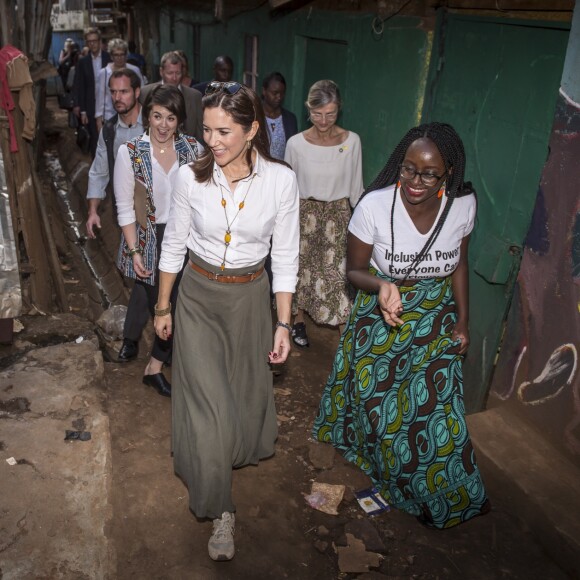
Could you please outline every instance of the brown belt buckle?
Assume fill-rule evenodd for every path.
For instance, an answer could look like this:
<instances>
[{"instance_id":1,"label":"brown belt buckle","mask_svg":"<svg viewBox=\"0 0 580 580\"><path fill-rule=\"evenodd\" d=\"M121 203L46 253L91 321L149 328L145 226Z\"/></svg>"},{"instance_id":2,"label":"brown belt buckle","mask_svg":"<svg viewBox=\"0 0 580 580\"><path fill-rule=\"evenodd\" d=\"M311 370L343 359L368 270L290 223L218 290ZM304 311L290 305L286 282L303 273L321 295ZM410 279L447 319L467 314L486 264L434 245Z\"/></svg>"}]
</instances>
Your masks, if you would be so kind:
<instances>
[{"instance_id":1,"label":"brown belt buckle","mask_svg":"<svg viewBox=\"0 0 580 580\"><path fill-rule=\"evenodd\" d=\"M220 276L215 272L208 271L208 277L209 279L217 282L218 281Z\"/></svg>"}]
</instances>

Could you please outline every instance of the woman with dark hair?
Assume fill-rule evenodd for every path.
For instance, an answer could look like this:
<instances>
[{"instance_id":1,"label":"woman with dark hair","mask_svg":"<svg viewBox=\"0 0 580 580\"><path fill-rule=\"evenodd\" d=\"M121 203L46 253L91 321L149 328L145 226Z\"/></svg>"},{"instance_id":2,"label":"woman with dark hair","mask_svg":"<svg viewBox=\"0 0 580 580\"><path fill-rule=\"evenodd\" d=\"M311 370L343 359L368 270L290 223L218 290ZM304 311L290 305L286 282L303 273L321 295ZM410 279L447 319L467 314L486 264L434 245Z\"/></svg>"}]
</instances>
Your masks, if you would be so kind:
<instances>
[{"instance_id":1,"label":"woman with dark hair","mask_svg":"<svg viewBox=\"0 0 580 580\"><path fill-rule=\"evenodd\" d=\"M147 292L149 308L153 316L158 292L158 264L161 246L170 209L172 189L180 166L191 163L197 158L202 148L195 139L180 132L180 127L185 119L185 102L178 88L171 85L160 85L151 92L143 107L142 116L146 133L120 146L116 157L114 177L114 189L119 221L123 233L118 258L118 267L125 276L136 280ZM154 388L162 395L171 397L171 386L162 372L162 367L171 357L172 342L170 337L155 337L150 360L145 370L143 383ZM185 257L185 251L180 258L183 267ZM176 283L174 293L178 292Z\"/></svg>"},{"instance_id":2,"label":"woman with dark hair","mask_svg":"<svg viewBox=\"0 0 580 580\"><path fill-rule=\"evenodd\" d=\"M206 151L192 166L179 169L160 264L160 289L154 326L160 339L171 335L173 326L170 292L185 250L189 250L189 262L181 282L176 314L175 349L173 360L173 449L175 470L189 488L189 507L197 517L213 519L213 532L207 547L213 560L230 560L234 555L235 506L232 499L232 469L252 464L272 455L278 432L270 364L284 363L290 351L291 302L297 279L299 235L299 204L296 177L285 163L270 157L268 135L261 101L254 91L237 82L210 82L203 100L203 126ZM272 341L269 280L263 268L271 243L272 288L276 298L278 319Z\"/></svg>"},{"instance_id":3,"label":"woman with dark hair","mask_svg":"<svg viewBox=\"0 0 580 580\"><path fill-rule=\"evenodd\" d=\"M308 313L315 323L341 327L346 323L351 304L351 292L346 279L346 238L351 212L363 191L361 142L357 134L338 125L337 121L342 102L338 86L332 80L321 80L313 84L309 91L306 106L312 126L288 140L285 152L285 159L296 173L300 192L300 215L301 231L299 279L296 294L296 309L292 337L296 345L303 347L310 346L305 324L304 312Z\"/></svg>"},{"instance_id":4,"label":"woman with dark hair","mask_svg":"<svg viewBox=\"0 0 580 580\"><path fill-rule=\"evenodd\" d=\"M358 291L346 329L342 335L330 377L325 388L312 434L320 441L330 442L368 475L387 503L417 516L426 526L448 528L489 510L489 504L464 419L462 361L469 344L468 317L468 244L476 213L476 199L470 183L464 182L465 160L463 142L451 126L433 122L410 130L393 152L386 165L358 203L349 227L346 274Z\"/></svg>"}]
</instances>

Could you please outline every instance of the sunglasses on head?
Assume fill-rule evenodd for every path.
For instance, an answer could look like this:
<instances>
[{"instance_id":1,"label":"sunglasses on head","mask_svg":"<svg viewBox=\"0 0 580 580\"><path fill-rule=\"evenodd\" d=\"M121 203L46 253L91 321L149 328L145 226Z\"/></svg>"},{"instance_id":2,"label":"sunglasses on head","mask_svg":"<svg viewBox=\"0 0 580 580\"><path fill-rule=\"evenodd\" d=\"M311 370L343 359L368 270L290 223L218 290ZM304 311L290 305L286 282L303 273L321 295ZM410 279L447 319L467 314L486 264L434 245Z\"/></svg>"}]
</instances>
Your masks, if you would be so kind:
<instances>
[{"instance_id":1,"label":"sunglasses on head","mask_svg":"<svg viewBox=\"0 0 580 580\"><path fill-rule=\"evenodd\" d=\"M207 86L205 93L205 95L210 95L221 91L226 92L230 95L234 95L240 90L242 85L240 83L231 81L229 82L225 82L211 81Z\"/></svg>"}]
</instances>

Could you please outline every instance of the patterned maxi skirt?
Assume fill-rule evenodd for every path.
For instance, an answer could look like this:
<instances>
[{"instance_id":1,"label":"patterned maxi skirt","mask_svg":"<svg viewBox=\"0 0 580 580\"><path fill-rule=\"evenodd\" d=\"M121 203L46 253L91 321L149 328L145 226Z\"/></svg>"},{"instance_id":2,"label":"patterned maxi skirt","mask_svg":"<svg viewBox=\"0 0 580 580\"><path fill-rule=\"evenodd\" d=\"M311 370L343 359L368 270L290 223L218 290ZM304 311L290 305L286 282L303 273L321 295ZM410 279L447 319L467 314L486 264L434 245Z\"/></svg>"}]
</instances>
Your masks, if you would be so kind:
<instances>
[{"instance_id":1,"label":"patterned maxi skirt","mask_svg":"<svg viewBox=\"0 0 580 580\"><path fill-rule=\"evenodd\" d=\"M335 326L347 322L351 304L351 288L346 277L346 241L348 225L351 215L349 200L345 198L331 202L325 202L307 199L300 199L300 265L296 295L296 301L298 308L305 310L316 323Z\"/></svg>"},{"instance_id":2,"label":"patterned maxi skirt","mask_svg":"<svg viewBox=\"0 0 580 580\"><path fill-rule=\"evenodd\" d=\"M390 505L416 516L429 527L448 528L488 511L489 504L465 422L463 400L462 358L451 336L456 317L450 277L420 281L412 286L400 288L404 311L400 328L390 328L379 312L377 295L358 291L349 321L341 337L331 374L325 388L313 430L314 439L331 443L369 476L380 493ZM372 269L373 274L388 278Z\"/></svg>"}]
</instances>

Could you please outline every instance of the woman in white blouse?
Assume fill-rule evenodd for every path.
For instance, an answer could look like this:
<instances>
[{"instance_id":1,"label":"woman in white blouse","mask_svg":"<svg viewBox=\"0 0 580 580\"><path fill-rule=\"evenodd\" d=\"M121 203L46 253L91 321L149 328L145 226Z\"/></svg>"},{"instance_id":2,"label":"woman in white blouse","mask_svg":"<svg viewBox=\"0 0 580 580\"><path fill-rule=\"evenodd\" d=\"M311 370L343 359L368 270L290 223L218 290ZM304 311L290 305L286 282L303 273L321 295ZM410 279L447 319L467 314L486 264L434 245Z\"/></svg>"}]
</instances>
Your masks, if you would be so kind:
<instances>
[{"instance_id":1,"label":"woman in white blouse","mask_svg":"<svg viewBox=\"0 0 580 580\"><path fill-rule=\"evenodd\" d=\"M304 319L305 310L316 323L336 326L346 322L350 308L350 293L346 277L346 243L347 229L351 214L351 207L355 206L363 190L361 144L358 135L339 126L336 122L342 104L338 87L332 80L320 80L310 88L306 104L312 126L291 138L286 144L285 159L296 173L300 192L300 267L296 298L298 310L295 317L292 335L295 344L304 347L309 345Z\"/></svg>"},{"instance_id":2,"label":"woman in white blouse","mask_svg":"<svg viewBox=\"0 0 580 580\"><path fill-rule=\"evenodd\" d=\"M190 261L181 281L176 314L175 345L173 360L173 449L175 470L189 488L189 507L197 517L213 519L213 532L207 547L213 560L230 560L234 555L235 507L231 495L232 469L254 463L273 454L277 425L270 365L285 362L290 350L291 302L297 279L299 239L299 200L295 174L283 162L270 157L268 133L261 101L253 90L234 82L213 82L209 84L203 102L203 128L207 151L190 167L182 167L178 174L160 262L160 289L155 321L156 334L165 339L172 333L173 319L169 313L171 288L180 269L183 252L188 248ZM276 298L278 319L273 337L270 304L270 285L263 266L270 249L271 240L272 288Z\"/></svg>"},{"instance_id":3,"label":"woman in white blouse","mask_svg":"<svg viewBox=\"0 0 580 580\"><path fill-rule=\"evenodd\" d=\"M118 266L125 276L132 278L146 290L152 316L157 299L159 255L170 208L172 191L179 167L195 160L202 148L194 138L180 133L179 128L185 118L185 103L179 88L169 85L160 85L151 92L143 108L142 116L147 130L144 134L120 146L115 163L114 188L118 214L118 221L123 233L118 258ZM154 388L163 396L171 396L171 386L162 373L162 367L171 357L172 340L170 336L163 338L155 337L150 360L144 372L143 382ZM181 268L184 264L185 255L184 251L181 256Z\"/></svg>"}]
</instances>

